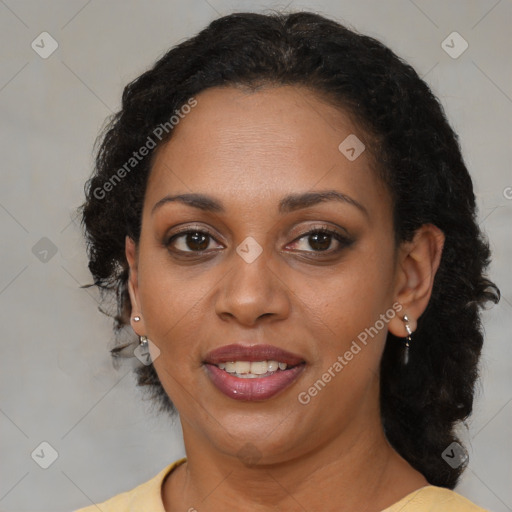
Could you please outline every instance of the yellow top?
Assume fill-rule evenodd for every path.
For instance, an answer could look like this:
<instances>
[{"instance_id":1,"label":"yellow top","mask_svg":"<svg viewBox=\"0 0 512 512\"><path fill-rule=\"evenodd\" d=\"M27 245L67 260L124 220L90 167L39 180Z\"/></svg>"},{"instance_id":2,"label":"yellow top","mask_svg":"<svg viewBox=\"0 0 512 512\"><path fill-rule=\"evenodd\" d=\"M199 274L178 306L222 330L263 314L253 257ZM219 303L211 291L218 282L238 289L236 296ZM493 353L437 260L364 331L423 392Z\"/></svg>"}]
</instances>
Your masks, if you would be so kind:
<instances>
[{"instance_id":1,"label":"yellow top","mask_svg":"<svg viewBox=\"0 0 512 512\"><path fill-rule=\"evenodd\" d=\"M167 475L175 468L187 459L183 458L169 465L148 481L131 490L117 495L101 503L76 510L73 512L165 512L161 496L162 483ZM396 503L381 512L490 512L477 506L467 499L455 492L446 488L429 485L412 492Z\"/></svg>"}]
</instances>

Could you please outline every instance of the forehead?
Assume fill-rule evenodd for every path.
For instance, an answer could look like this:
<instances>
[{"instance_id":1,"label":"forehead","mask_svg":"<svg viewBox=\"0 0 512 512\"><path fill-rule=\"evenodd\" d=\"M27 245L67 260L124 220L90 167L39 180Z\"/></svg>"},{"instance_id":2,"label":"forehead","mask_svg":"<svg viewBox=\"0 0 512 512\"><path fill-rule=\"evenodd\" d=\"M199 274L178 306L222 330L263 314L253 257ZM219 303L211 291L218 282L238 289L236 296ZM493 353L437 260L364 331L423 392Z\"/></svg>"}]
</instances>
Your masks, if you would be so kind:
<instances>
[{"instance_id":1,"label":"forehead","mask_svg":"<svg viewBox=\"0 0 512 512\"><path fill-rule=\"evenodd\" d=\"M303 192L317 189L336 189L365 201L375 209L377 198L386 199L382 185L372 169L370 154L364 149L364 135L346 112L323 101L309 89L293 86L280 86L253 91L232 87L207 89L196 96L197 104L174 128L171 139L157 151L147 189L147 201L154 203L167 193L213 193L235 206L246 201L248 197L268 200L299 191Z\"/></svg>"}]
</instances>

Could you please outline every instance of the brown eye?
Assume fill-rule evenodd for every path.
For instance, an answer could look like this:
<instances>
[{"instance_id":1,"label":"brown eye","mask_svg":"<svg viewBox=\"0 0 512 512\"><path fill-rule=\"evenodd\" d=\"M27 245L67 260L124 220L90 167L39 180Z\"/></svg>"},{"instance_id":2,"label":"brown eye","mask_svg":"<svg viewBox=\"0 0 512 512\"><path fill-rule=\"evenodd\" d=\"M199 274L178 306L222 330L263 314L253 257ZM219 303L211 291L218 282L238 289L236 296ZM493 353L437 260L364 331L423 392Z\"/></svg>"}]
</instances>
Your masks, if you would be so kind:
<instances>
[{"instance_id":1,"label":"brown eye","mask_svg":"<svg viewBox=\"0 0 512 512\"><path fill-rule=\"evenodd\" d=\"M314 249L319 251L323 251L328 250L330 246L332 241L333 235L328 234L319 232L308 235L308 241L309 245Z\"/></svg>"},{"instance_id":2,"label":"brown eye","mask_svg":"<svg viewBox=\"0 0 512 512\"><path fill-rule=\"evenodd\" d=\"M189 253L198 252L202 252L210 249L211 242L215 239L207 232L198 230L188 230L172 236L168 240L165 244L168 247L177 252L185 252Z\"/></svg>"},{"instance_id":3,"label":"brown eye","mask_svg":"<svg viewBox=\"0 0 512 512\"><path fill-rule=\"evenodd\" d=\"M209 235L204 234L200 232L190 233L185 235L185 245L192 250L196 250L201 251L207 249L209 245Z\"/></svg>"},{"instance_id":4,"label":"brown eye","mask_svg":"<svg viewBox=\"0 0 512 512\"><path fill-rule=\"evenodd\" d=\"M297 249L304 252L317 253L335 253L348 246L352 243L352 240L335 231L325 228L319 228L308 232L295 240L292 244L294 249ZM334 243L335 247L331 248Z\"/></svg>"}]
</instances>

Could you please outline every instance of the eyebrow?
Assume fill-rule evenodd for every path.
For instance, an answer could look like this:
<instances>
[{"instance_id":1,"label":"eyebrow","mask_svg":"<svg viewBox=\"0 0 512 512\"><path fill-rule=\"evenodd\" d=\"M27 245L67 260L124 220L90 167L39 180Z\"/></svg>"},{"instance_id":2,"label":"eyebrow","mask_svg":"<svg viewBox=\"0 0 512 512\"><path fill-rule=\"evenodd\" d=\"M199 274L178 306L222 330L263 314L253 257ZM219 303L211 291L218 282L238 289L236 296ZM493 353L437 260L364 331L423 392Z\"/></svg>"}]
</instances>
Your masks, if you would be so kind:
<instances>
[{"instance_id":1,"label":"eyebrow","mask_svg":"<svg viewBox=\"0 0 512 512\"><path fill-rule=\"evenodd\" d=\"M326 191L311 192L292 194L286 196L280 200L278 210L282 214L313 206L320 203L330 201L336 201L351 205L358 209L368 217L369 215L367 209L360 203L351 197L335 190L324 190ZM188 194L168 195L159 200L153 207L151 213L152 214L165 204L173 202L180 202L187 205L204 211L218 213L225 213L225 209L222 203L214 198L204 194L192 193L186 193Z\"/></svg>"}]
</instances>

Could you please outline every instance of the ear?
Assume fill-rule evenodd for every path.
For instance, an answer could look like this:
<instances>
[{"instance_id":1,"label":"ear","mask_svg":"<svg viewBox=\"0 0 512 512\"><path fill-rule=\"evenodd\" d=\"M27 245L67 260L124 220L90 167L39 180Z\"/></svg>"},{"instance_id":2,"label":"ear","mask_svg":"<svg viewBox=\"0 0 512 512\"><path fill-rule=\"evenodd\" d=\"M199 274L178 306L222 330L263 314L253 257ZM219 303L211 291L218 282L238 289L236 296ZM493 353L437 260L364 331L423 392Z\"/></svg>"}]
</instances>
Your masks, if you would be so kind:
<instances>
[{"instance_id":1,"label":"ear","mask_svg":"<svg viewBox=\"0 0 512 512\"><path fill-rule=\"evenodd\" d=\"M138 258L136 245L133 239L127 236L125 240L125 253L129 267L128 289L131 302L131 309L130 322L133 329L138 336L143 335L145 331L144 318L140 306L138 286L138 275L137 264ZM140 320L136 322L133 319L138 316Z\"/></svg>"},{"instance_id":2,"label":"ear","mask_svg":"<svg viewBox=\"0 0 512 512\"><path fill-rule=\"evenodd\" d=\"M424 224L416 232L412 241L404 243L399 249L398 264L396 276L395 300L401 304L403 308L389 323L389 331L397 337L406 337L407 333L403 319L404 314L408 317L411 330L415 331L417 327L417 321L426 309L431 296L435 275L439 266L445 239L444 233L437 227L431 224Z\"/></svg>"}]
</instances>

